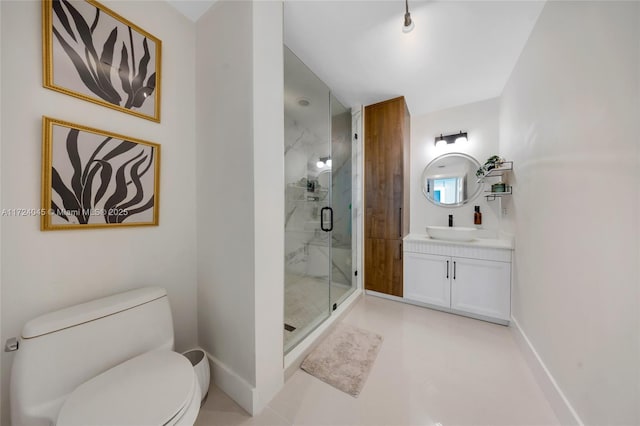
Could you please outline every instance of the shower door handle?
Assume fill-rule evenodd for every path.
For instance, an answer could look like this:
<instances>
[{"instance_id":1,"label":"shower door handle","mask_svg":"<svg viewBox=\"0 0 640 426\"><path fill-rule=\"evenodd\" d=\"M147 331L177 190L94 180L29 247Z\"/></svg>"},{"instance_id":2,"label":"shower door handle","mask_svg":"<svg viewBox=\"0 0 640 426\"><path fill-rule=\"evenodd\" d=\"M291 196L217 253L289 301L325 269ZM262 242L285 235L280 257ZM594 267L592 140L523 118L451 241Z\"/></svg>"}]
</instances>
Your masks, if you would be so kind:
<instances>
[{"instance_id":1,"label":"shower door handle","mask_svg":"<svg viewBox=\"0 0 640 426\"><path fill-rule=\"evenodd\" d=\"M330 207L323 207L321 210L320 216L321 220L321 230L325 232L329 232L333 230L333 209ZM325 211L329 211L330 214L329 227L327 228L326 229L324 223Z\"/></svg>"}]
</instances>

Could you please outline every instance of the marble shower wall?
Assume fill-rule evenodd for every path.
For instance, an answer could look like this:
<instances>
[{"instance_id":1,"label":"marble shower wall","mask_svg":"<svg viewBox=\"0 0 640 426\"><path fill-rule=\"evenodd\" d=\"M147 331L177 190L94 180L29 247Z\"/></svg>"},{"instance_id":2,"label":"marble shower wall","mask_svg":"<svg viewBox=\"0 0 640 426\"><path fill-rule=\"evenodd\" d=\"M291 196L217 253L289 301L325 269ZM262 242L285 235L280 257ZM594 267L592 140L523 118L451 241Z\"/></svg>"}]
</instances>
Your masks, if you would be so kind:
<instances>
[{"instance_id":1,"label":"marble shower wall","mask_svg":"<svg viewBox=\"0 0 640 426\"><path fill-rule=\"evenodd\" d=\"M331 258L333 282L351 286L352 278L352 187L352 147L351 132L352 118L350 110L332 116L332 167L333 171L332 194L332 205L334 213L334 225L332 233L332 247Z\"/></svg>"},{"instance_id":2,"label":"marble shower wall","mask_svg":"<svg viewBox=\"0 0 640 426\"><path fill-rule=\"evenodd\" d=\"M320 209L329 204L328 193L328 178L323 186L319 178L323 170L319 169L315 164L320 157L328 156L328 127L326 135L319 135L307 126L300 120L295 118L285 110L285 243L285 264L287 272L299 274L308 274L309 244L328 246L327 234L319 230L320 224ZM317 273L313 276L328 278L328 269L321 274Z\"/></svg>"},{"instance_id":3,"label":"marble shower wall","mask_svg":"<svg viewBox=\"0 0 640 426\"><path fill-rule=\"evenodd\" d=\"M352 119L350 111L347 111L332 117L332 165L333 172L332 195L332 205L334 212L333 246L343 248L351 248L351 233L352 173L351 122Z\"/></svg>"},{"instance_id":4,"label":"marble shower wall","mask_svg":"<svg viewBox=\"0 0 640 426\"><path fill-rule=\"evenodd\" d=\"M351 113L347 111L335 115L331 121L331 153L329 153L328 134L329 126L326 126L326 135L312 125L306 125L307 121L296 116L295 112L289 113L285 110L285 244L285 261L286 271L290 273L309 275L324 279L328 279L328 268L331 263L333 281L347 285L351 284L351 212L352 194ZM320 211L322 207L330 205L334 208L334 229L332 233L332 247L341 250L333 250L330 263L328 234L320 230ZM332 174L328 167L318 168L316 164L319 159L331 155L332 161ZM319 268L314 255L327 264L326 268ZM328 197L331 185L331 198Z\"/></svg>"}]
</instances>

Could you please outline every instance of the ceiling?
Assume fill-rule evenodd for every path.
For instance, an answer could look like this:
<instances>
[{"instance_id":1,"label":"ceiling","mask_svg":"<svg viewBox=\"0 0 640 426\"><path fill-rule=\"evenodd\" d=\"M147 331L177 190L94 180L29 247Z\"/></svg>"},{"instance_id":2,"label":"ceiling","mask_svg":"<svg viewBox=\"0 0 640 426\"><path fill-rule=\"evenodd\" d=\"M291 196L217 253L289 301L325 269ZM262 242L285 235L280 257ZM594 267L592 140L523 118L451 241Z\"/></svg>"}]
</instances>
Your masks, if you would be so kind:
<instances>
[{"instance_id":1,"label":"ceiling","mask_svg":"<svg viewBox=\"0 0 640 426\"><path fill-rule=\"evenodd\" d=\"M412 116L491 98L500 95L544 5L543 1L409 1L409 8L416 28L409 34L402 33L404 2L400 0L388 1L339 1L289 0L284 3L284 39L287 46L332 89L335 96L346 106L366 105L404 94ZM167 0L190 18L195 21L214 1Z\"/></svg>"},{"instance_id":2,"label":"ceiling","mask_svg":"<svg viewBox=\"0 0 640 426\"><path fill-rule=\"evenodd\" d=\"M214 4L216 0L165 0L183 14L190 19L195 22Z\"/></svg>"}]
</instances>

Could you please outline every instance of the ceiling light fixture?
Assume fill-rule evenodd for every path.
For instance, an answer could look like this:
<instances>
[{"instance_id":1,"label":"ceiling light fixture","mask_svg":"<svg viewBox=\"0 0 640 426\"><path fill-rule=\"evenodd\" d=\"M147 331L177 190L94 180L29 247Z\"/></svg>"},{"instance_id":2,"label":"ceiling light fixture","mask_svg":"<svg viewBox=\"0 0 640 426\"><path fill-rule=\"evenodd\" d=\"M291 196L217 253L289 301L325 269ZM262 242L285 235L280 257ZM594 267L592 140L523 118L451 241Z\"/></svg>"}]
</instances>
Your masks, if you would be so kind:
<instances>
[{"instance_id":1,"label":"ceiling light fixture","mask_svg":"<svg viewBox=\"0 0 640 426\"><path fill-rule=\"evenodd\" d=\"M453 134L448 135L444 135L436 136L434 143L435 146L438 147L443 146L447 144L459 143L463 143L468 141L468 136L467 132L461 132Z\"/></svg>"},{"instance_id":2,"label":"ceiling light fixture","mask_svg":"<svg viewBox=\"0 0 640 426\"><path fill-rule=\"evenodd\" d=\"M412 31L414 28L414 22L412 21L410 13L408 7L408 0L405 0L406 11L404 17L404 24L402 30L404 33L408 33Z\"/></svg>"}]
</instances>

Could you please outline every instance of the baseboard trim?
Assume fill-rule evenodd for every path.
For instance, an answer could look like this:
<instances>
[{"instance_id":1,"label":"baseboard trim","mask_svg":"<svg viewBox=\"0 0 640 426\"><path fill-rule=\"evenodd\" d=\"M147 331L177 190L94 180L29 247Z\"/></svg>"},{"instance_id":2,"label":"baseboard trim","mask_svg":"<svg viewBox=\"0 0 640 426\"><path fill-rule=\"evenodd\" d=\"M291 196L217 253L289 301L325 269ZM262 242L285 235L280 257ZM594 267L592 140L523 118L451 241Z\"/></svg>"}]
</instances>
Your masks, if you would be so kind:
<instances>
[{"instance_id":1,"label":"baseboard trim","mask_svg":"<svg viewBox=\"0 0 640 426\"><path fill-rule=\"evenodd\" d=\"M516 318L512 317L510 327L527 363L531 369L537 382L542 389L557 417L562 425L571 425L584 426L584 424L562 391L556 380L548 369L531 342L520 326Z\"/></svg>"},{"instance_id":2,"label":"baseboard trim","mask_svg":"<svg viewBox=\"0 0 640 426\"><path fill-rule=\"evenodd\" d=\"M471 318L501 325L508 326L510 320L506 320L472 313L430 304L412 300L396 296L370 290L366 290L365 294L377 297L399 302L413 305L439 311L443 312Z\"/></svg>"},{"instance_id":3,"label":"baseboard trim","mask_svg":"<svg viewBox=\"0 0 640 426\"><path fill-rule=\"evenodd\" d=\"M365 289L364 291L366 295L369 295L377 297L400 302L405 302L405 299L401 297L396 296L371 290L367 290Z\"/></svg>"},{"instance_id":4,"label":"baseboard trim","mask_svg":"<svg viewBox=\"0 0 640 426\"><path fill-rule=\"evenodd\" d=\"M210 362L211 369L211 381L219 388L230 397L248 413L253 416L254 412L255 388L218 359L205 351Z\"/></svg>"}]
</instances>

